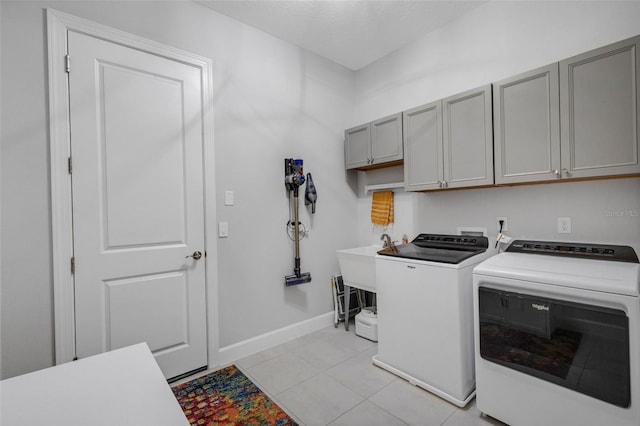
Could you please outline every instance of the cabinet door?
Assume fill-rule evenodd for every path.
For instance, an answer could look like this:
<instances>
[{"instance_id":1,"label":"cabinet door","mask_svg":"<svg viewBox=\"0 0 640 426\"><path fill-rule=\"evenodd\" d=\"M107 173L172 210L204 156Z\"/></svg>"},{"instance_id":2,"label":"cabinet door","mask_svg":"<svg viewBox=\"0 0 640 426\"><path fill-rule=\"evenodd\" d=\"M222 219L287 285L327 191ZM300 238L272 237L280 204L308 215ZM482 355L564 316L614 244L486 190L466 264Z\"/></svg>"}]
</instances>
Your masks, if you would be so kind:
<instances>
[{"instance_id":1,"label":"cabinet door","mask_svg":"<svg viewBox=\"0 0 640 426\"><path fill-rule=\"evenodd\" d=\"M402 132L402 114L398 113L387 117L376 120L371 123L371 148L372 164L376 164L400 160L403 160Z\"/></svg>"},{"instance_id":2,"label":"cabinet door","mask_svg":"<svg viewBox=\"0 0 640 426\"><path fill-rule=\"evenodd\" d=\"M351 169L369 166L371 155L370 156L371 137L370 126L369 123L345 130L345 165L346 169Z\"/></svg>"},{"instance_id":3,"label":"cabinet door","mask_svg":"<svg viewBox=\"0 0 640 426\"><path fill-rule=\"evenodd\" d=\"M444 173L445 187L464 187L490 185L494 183L493 170L493 140L492 117L491 84L472 90L444 99L443 104L444 165Z\"/></svg>"},{"instance_id":4,"label":"cabinet door","mask_svg":"<svg viewBox=\"0 0 640 426\"><path fill-rule=\"evenodd\" d=\"M495 179L497 184L553 180L560 179L560 145L558 64L556 63L493 84L494 137L495 161Z\"/></svg>"},{"instance_id":5,"label":"cabinet door","mask_svg":"<svg viewBox=\"0 0 640 426\"><path fill-rule=\"evenodd\" d=\"M561 141L563 177L573 178L640 173L639 148L638 136L640 119L640 113L638 109L640 64L638 53L640 37L630 39L582 54L560 62L561 126Z\"/></svg>"},{"instance_id":6,"label":"cabinet door","mask_svg":"<svg viewBox=\"0 0 640 426\"><path fill-rule=\"evenodd\" d=\"M442 127L442 105L441 100L424 105L403 112L403 131L405 157L404 162L405 187L406 191L416 191L438 189L443 178Z\"/></svg>"}]
</instances>

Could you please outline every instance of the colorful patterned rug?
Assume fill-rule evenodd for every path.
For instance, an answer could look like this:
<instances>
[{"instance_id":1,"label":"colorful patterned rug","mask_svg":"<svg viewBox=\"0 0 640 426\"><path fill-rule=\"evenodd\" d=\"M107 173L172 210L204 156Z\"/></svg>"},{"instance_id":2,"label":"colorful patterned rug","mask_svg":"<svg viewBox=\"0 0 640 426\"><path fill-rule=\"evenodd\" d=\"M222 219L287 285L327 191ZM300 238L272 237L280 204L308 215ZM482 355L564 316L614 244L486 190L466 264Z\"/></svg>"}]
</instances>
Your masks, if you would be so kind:
<instances>
[{"instance_id":1,"label":"colorful patterned rug","mask_svg":"<svg viewBox=\"0 0 640 426\"><path fill-rule=\"evenodd\" d=\"M293 420L234 365L228 367L172 388L173 392L182 408L191 425L204 426L265 426L269 425L286 426L298 426Z\"/></svg>"}]
</instances>

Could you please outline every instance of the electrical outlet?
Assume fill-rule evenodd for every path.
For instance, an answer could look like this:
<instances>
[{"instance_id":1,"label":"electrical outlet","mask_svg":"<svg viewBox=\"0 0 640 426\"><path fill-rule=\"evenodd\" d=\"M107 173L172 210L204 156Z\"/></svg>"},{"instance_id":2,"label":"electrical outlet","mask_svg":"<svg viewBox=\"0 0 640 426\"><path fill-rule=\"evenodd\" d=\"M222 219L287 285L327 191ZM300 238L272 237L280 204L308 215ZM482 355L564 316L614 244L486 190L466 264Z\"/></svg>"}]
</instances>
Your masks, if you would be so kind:
<instances>
[{"instance_id":1,"label":"electrical outlet","mask_svg":"<svg viewBox=\"0 0 640 426\"><path fill-rule=\"evenodd\" d=\"M504 232L508 231L508 224L507 217L497 217L496 222L497 226L497 230L499 233L501 229L500 224L501 219L503 222L502 228L502 232Z\"/></svg>"},{"instance_id":2,"label":"electrical outlet","mask_svg":"<svg viewBox=\"0 0 640 426\"><path fill-rule=\"evenodd\" d=\"M557 220L557 232L560 233L571 233L571 218L569 217L558 217Z\"/></svg>"}]
</instances>

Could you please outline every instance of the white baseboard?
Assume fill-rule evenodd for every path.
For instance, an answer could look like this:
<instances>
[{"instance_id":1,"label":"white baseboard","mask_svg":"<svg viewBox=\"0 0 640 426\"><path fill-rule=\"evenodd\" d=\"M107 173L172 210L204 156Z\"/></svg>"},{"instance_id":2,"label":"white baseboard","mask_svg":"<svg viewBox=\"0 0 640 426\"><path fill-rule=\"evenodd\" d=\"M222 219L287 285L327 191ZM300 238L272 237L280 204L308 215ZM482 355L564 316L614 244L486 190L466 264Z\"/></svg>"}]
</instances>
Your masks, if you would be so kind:
<instances>
[{"instance_id":1,"label":"white baseboard","mask_svg":"<svg viewBox=\"0 0 640 426\"><path fill-rule=\"evenodd\" d=\"M260 335L219 349L218 358L219 365L227 365L237 360L261 351L313 332L321 329L333 324L334 316L333 310L325 314Z\"/></svg>"}]
</instances>

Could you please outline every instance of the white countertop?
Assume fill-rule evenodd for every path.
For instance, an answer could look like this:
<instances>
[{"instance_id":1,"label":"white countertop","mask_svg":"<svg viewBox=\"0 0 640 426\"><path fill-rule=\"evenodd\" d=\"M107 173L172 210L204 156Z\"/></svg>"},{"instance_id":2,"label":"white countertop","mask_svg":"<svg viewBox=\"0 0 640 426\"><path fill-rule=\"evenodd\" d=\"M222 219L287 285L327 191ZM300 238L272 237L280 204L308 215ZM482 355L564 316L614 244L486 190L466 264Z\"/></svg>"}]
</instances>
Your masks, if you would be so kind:
<instances>
[{"instance_id":1,"label":"white countertop","mask_svg":"<svg viewBox=\"0 0 640 426\"><path fill-rule=\"evenodd\" d=\"M57 426L177 426L189 424L146 343L142 343L109 352L12 378L0 381L0 426L38 425Z\"/></svg>"}]
</instances>

